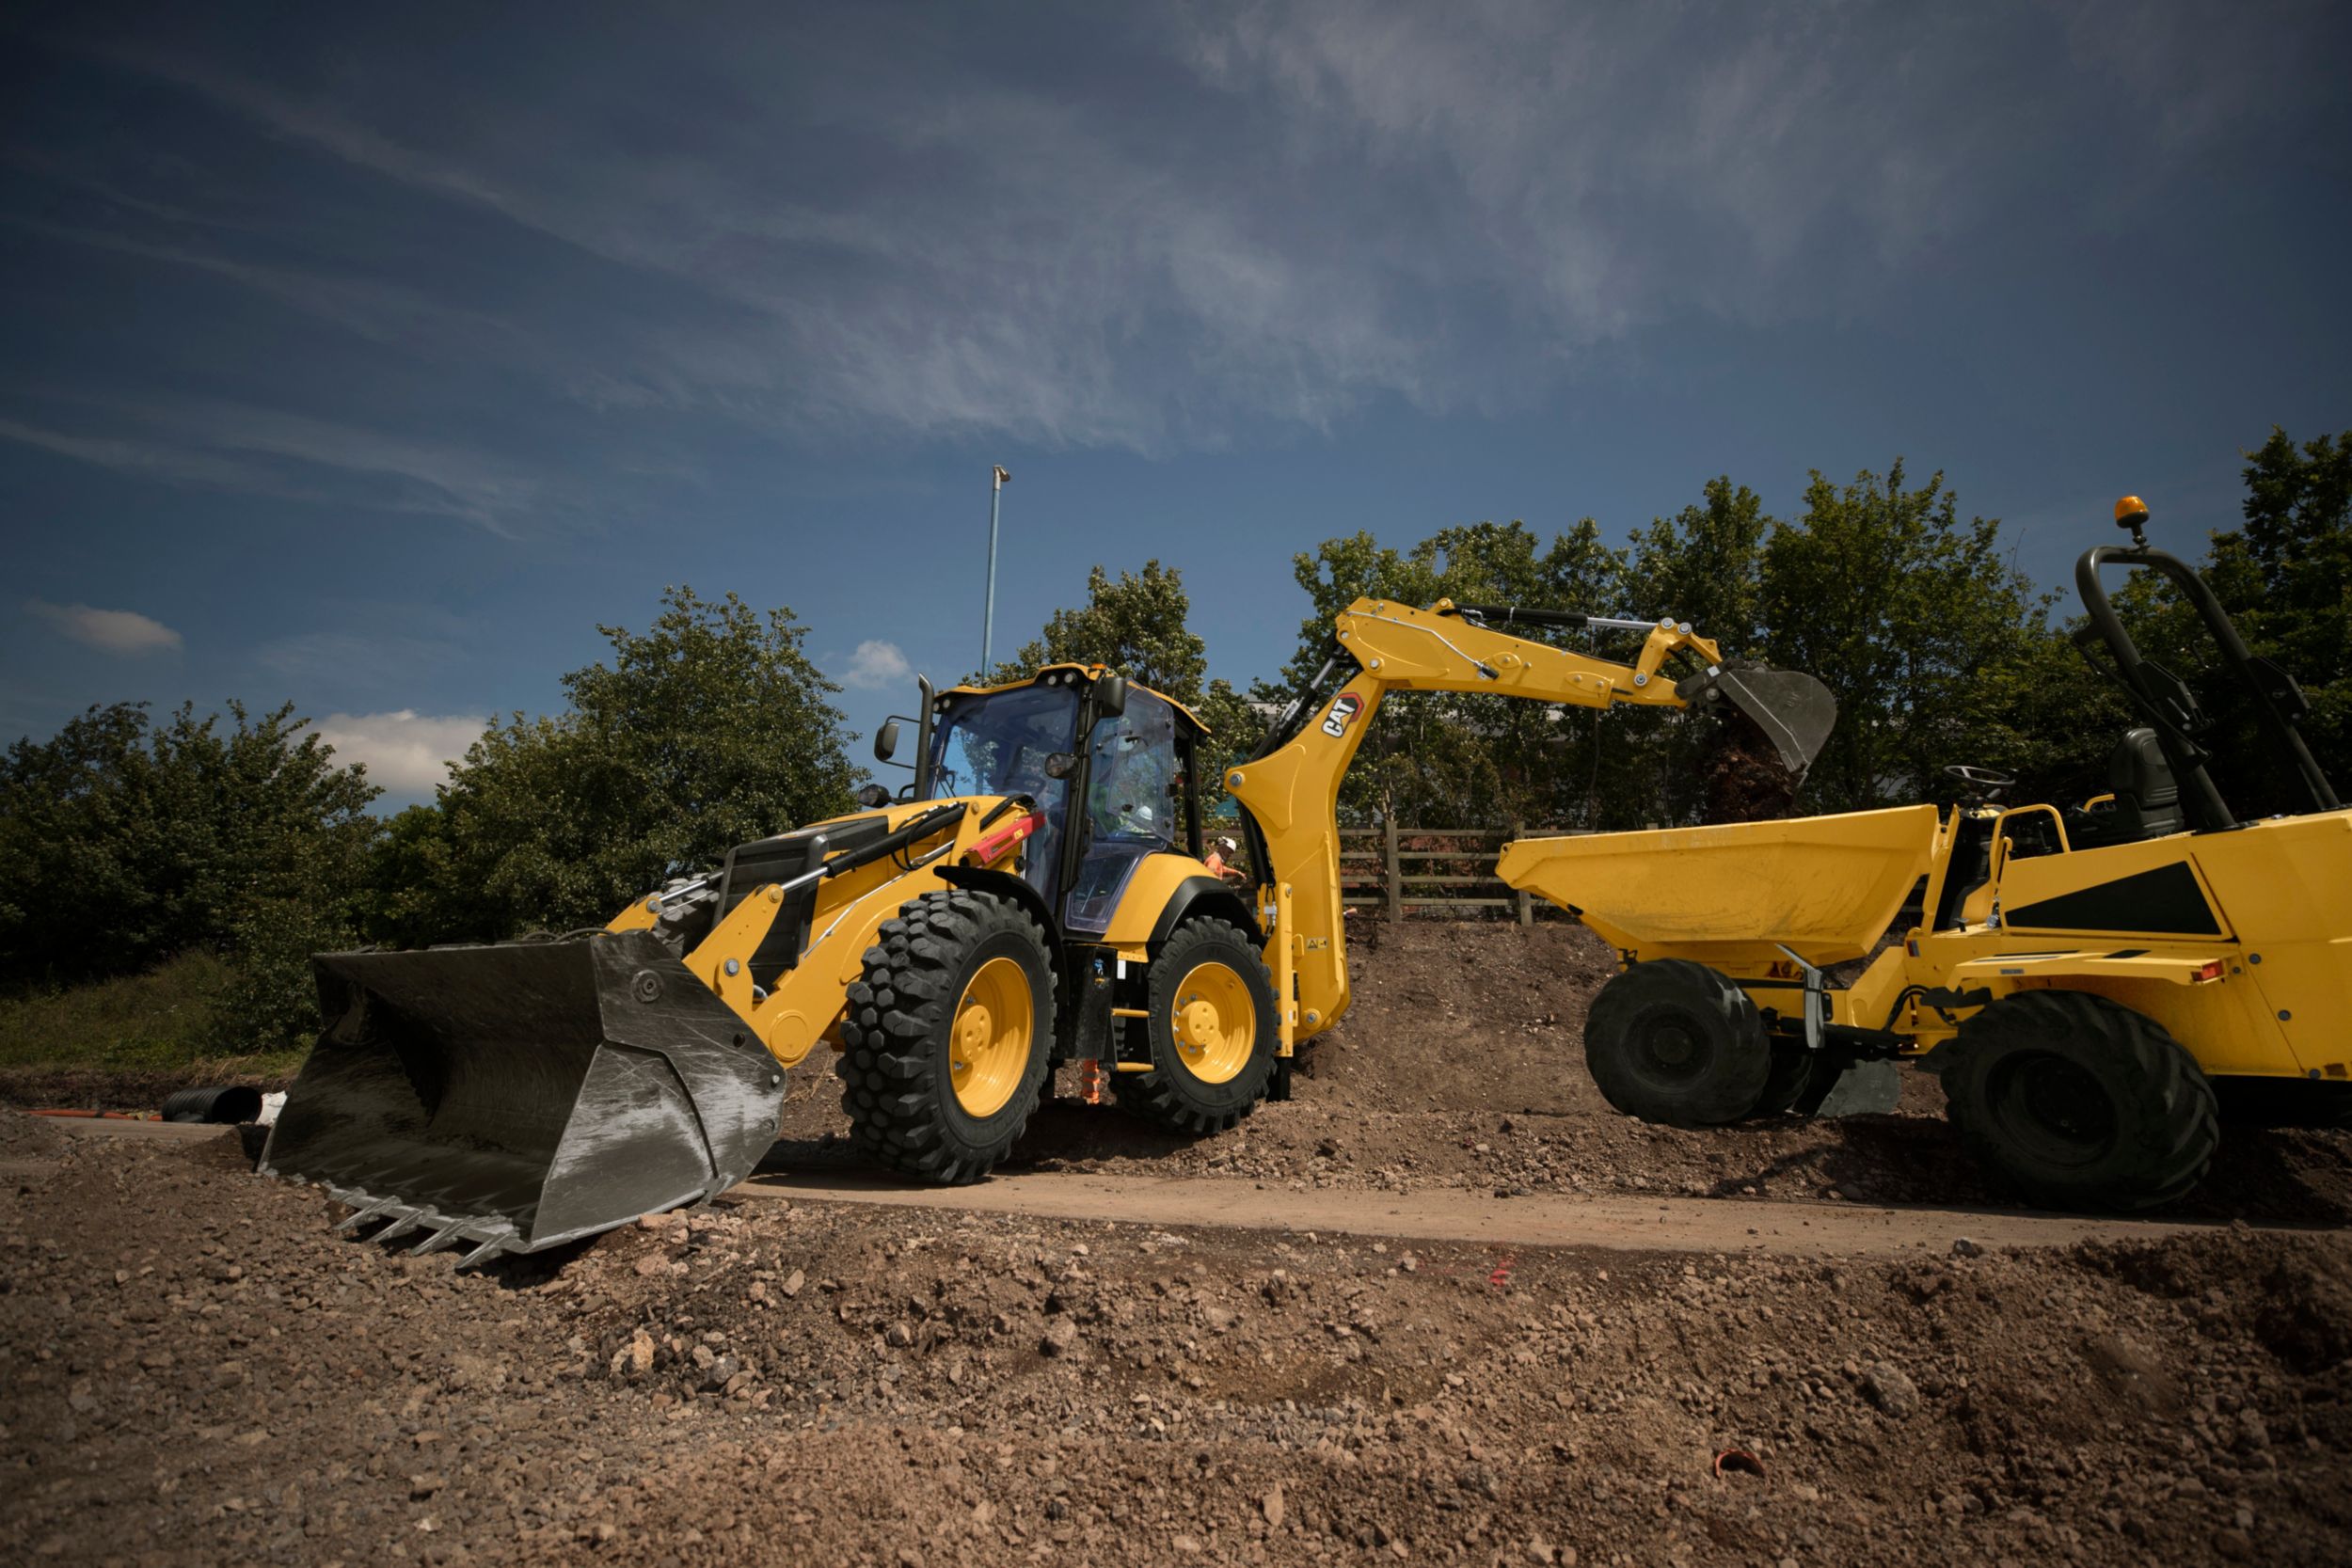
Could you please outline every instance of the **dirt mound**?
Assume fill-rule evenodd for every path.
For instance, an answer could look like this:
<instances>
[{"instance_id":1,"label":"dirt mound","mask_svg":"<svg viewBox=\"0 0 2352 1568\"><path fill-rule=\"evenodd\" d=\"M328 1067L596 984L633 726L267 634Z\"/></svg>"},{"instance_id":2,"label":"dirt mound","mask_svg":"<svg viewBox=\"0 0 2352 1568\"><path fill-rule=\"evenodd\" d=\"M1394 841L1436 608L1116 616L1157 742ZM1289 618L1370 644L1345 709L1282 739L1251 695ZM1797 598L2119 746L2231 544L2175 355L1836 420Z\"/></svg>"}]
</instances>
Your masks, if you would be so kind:
<instances>
[{"instance_id":1,"label":"dirt mound","mask_svg":"<svg viewBox=\"0 0 2352 1568\"><path fill-rule=\"evenodd\" d=\"M1406 923L1357 945L1353 1006L1338 1026L1305 1048L1292 1102L1263 1104L1232 1132L1191 1142L1144 1128L1114 1112L1057 1103L1040 1113L1009 1168L1079 1168L1230 1175L1267 1182L1397 1189L1436 1184L1515 1192L1620 1192L1966 1206L2010 1204L1967 1159L1944 1118L1941 1090L1927 1074L1908 1070L1896 1114L1818 1121L1783 1117L1697 1132L1645 1124L1620 1116L1601 1099L1582 1063L1582 1022L1591 998L1614 971L1608 947L1582 926ZM2206 1180L2173 1214L2340 1224L2352 1220L2352 1132L2230 1128ZM848 1149L825 1137L846 1132L828 1075L799 1075L779 1166L847 1166Z\"/></svg>"},{"instance_id":2,"label":"dirt mound","mask_svg":"<svg viewBox=\"0 0 2352 1568\"><path fill-rule=\"evenodd\" d=\"M2220 1234L2140 1248L1961 1257L1893 1265L1385 1244L745 1200L624 1230L563 1255L507 1260L485 1276L327 1234L330 1206L313 1193L146 1145L78 1143L0 1224L0 1350L13 1385L0 1454L11 1476L10 1531L44 1560L503 1562L551 1560L717 1563L776 1548L824 1563L1323 1561L1359 1556L1473 1562L1654 1561L2344 1560L2352 1525L2341 1453L2352 1437L2352 1372L2265 1317L2267 1281L2287 1277L2323 1313L2352 1269L2352 1242ZM1755 1454L1764 1474L1714 1474L1715 1455Z\"/></svg>"},{"instance_id":3,"label":"dirt mound","mask_svg":"<svg viewBox=\"0 0 2352 1568\"><path fill-rule=\"evenodd\" d=\"M0 1159L21 1159L55 1154L63 1142L61 1135L43 1118L0 1109Z\"/></svg>"},{"instance_id":4,"label":"dirt mound","mask_svg":"<svg viewBox=\"0 0 2352 1568\"><path fill-rule=\"evenodd\" d=\"M1581 925L1550 921L1529 927L1502 923L1409 923L1383 927L1376 944L1351 963L1351 1006L1337 1027L1301 1049L1298 1096L1321 1104L1391 1111L1524 1111L1570 1114L1606 1109L1581 1064L1581 1024L1592 996L1615 972L1614 956L1600 939Z\"/></svg>"}]
</instances>

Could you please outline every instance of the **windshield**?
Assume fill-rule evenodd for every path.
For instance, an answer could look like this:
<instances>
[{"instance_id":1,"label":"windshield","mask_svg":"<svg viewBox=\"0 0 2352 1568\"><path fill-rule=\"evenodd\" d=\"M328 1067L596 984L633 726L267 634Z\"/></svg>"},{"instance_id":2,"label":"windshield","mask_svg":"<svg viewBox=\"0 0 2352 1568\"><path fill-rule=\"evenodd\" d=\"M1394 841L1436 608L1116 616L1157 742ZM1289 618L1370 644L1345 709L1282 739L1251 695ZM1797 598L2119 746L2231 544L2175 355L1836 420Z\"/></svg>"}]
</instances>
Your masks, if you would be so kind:
<instances>
[{"instance_id":1,"label":"windshield","mask_svg":"<svg viewBox=\"0 0 2352 1568\"><path fill-rule=\"evenodd\" d=\"M1074 686L1035 686L991 693L952 697L934 734L932 797L1029 794L1055 817L1066 782L1048 778L1044 768L1050 755L1073 752L1080 697Z\"/></svg>"}]
</instances>

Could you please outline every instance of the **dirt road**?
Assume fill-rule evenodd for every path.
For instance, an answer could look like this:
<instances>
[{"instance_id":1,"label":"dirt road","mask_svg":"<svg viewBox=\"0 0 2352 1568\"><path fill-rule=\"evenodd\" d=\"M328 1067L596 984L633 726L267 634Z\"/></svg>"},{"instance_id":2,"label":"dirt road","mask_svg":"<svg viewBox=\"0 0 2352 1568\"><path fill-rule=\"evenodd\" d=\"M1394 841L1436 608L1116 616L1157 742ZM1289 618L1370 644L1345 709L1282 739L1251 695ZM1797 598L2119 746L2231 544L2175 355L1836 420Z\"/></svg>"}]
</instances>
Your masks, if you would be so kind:
<instances>
[{"instance_id":1,"label":"dirt road","mask_svg":"<svg viewBox=\"0 0 2352 1568\"><path fill-rule=\"evenodd\" d=\"M8 1117L0 1149L13 1170L0 1212L0 1528L38 1562L732 1563L771 1555L884 1568L1040 1562L1883 1563L2343 1561L2352 1539L2352 1246L2344 1239L2225 1230L1912 1259L1622 1250L1048 1219L767 1193L477 1273L328 1234L331 1205L310 1191L250 1176L231 1137L68 1138ZM1715 1473L1724 1449L1753 1454L1763 1473ZM1757 1205L1802 1227L1809 1205ZM1359 1208L1375 1194L1311 1195Z\"/></svg>"},{"instance_id":2,"label":"dirt road","mask_svg":"<svg viewBox=\"0 0 2352 1568\"><path fill-rule=\"evenodd\" d=\"M1539 1194L1442 1187L1414 1193L1071 1169L1015 1171L964 1188L928 1188L862 1172L821 1168L804 1171L768 1169L729 1195L741 1199L781 1198L1120 1225L1211 1227L1245 1230L1503 1245L1854 1258L1916 1258L1973 1247L2063 1246L2095 1241L2141 1244L2225 1228L2218 1222L2030 1213L2010 1210ZM186 1145L219 1139L221 1130L196 1125L119 1120L58 1120L53 1127L67 1137ZM0 1174L25 1174L39 1166L0 1161ZM2311 1227L2256 1227L2283 1234Z\"/></svg>"},{"instance_id":3,"label":"dirt road","mask_svg":"<svg viewBox=\"0 0 2352 1568\"><path fill-rule=\"evenodd\" d=\"M2094 1241L2146 1244L2170 1236L2219 1229L2214 1223L2023 1213L2012 1211L1601 1196L1508 1196L1456 1188L1401 1195L1345 1188L1293 1190L1229 1179L1141 1177L1074 1172L1030 1172L998 1176L971 1188L926 1189L859 1175L763 1175L737 1189L736 1196L851 1202L932 1211L1024 1215L1031 1218L1534 1246L1796 1256L1896 1258L1950 1253L1955 1246L2061 1246Z\"/></svg>"}]
</instances>

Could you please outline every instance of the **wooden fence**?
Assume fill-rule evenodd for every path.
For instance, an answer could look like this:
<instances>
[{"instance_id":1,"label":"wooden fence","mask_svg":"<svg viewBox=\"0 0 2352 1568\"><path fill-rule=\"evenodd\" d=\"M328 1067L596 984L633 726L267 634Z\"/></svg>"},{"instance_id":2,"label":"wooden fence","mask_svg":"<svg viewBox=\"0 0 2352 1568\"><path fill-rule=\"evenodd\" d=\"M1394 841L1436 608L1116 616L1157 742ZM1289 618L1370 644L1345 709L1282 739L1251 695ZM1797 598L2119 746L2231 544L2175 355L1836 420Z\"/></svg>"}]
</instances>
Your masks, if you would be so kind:
<instances>
[{"instance_id":1,"label":"wooden fence","mask_svg":"<svg viewBox=\"0 0 2352 1568\"><path fill-rule=\"evenodd\" d=\"M1510 911L1521 925L1532 925L1539 911L1565 916L1546 900L1509 887L1493 874L1502 846L1516 838L1555 835L1559 830L1417 828L1387 819L1375 827L1340 829L1340 870L1344 908L1375 911L1395 921L1418 911L1444 912L1457 918L1489 911Z\"/></svg>"}]
</instances>

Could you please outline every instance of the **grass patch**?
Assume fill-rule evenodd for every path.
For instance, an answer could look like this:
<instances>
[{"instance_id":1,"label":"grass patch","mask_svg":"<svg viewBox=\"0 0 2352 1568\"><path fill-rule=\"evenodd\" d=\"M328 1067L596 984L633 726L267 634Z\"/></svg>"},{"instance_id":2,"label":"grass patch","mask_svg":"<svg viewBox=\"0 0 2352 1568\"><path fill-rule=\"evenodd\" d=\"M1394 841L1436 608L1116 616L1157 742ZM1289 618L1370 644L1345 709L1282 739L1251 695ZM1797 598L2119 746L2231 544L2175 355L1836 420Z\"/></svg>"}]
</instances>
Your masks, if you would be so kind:
<instances>
[{"instance_id":1,"label":"grass patch","mask_svg":"<svg viewBox=\"0 0 2352 1568\"><path fill-rule=\"evenodd\" d=\"M63 989L0 996L0 1069L81 1069L136 1074L185 1075L189 1084L284 1076L297 1069L306 1053L297 1049L231 1056L219 1053L215 998L229 981L229 968L217 955L199 951L183 955L149 973Z\"/></svg>"}]
</instances>

